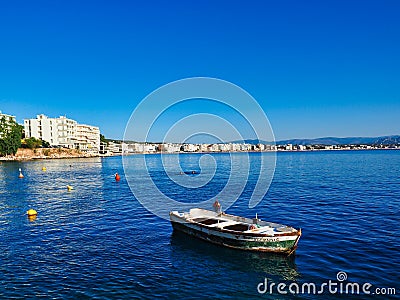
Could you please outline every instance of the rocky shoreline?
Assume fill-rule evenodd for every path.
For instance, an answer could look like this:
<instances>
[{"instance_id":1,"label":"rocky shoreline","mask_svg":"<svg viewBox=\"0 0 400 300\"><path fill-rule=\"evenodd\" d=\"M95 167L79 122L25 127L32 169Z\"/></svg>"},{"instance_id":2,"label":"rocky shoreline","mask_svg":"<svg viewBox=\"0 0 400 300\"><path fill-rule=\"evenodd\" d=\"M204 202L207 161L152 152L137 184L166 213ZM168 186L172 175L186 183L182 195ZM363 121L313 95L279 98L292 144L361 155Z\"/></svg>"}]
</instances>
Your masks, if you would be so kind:
<instances>
[{"instance_id":1,"label":"rocky shoreline","mask_svg":"<svg viewBox=\"0 0 400 300\"><path fill-rule=\"evenodd\" d=\"M19 161L41 159L52 159L75 158L83 158L96 157L100 156L99 154L82 152L78 150L74 149L58 148L45 148L29 149L19 148L16 154L3 157L0 157L0 161Z\"/></svg>"}]
</instances>

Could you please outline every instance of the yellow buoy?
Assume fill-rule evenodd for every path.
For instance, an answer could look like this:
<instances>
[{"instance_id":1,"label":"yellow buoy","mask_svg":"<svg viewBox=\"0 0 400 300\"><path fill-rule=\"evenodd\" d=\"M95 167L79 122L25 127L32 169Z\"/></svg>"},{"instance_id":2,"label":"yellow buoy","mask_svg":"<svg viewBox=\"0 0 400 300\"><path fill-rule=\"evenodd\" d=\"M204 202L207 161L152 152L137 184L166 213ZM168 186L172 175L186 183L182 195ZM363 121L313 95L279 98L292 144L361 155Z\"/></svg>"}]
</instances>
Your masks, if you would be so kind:
<instances>
[{"instance_id":1,"label":"yellow buoy","mask_svg":"<svg viewBox=\"0 0 400 300\"><path fill-rule=\"evenodd\" d=\"M36 216L37 215L37 211L33 209L30 209L26 212L28 216Z\"/></svg>"},{"instance_id":2,"label":"yellow buoy","mask_svg":"<svg viewBox=\"0 0 400 300\"><path fill-rule=\"evenodd\" d=\"M73 187L69 185L67 185L67 187L68 191L74 190L73 189Z\"/></svg>"},{"instance_id":3,"label":"yellow buoy","mask_svg":"<svg viewBox=\"0 0 400 300\"><path fill-rule=\"evenodd\" d=\"M42 171L46 171L47 170L46 167L43 166L42 169Z\"/></svg>"}]
</instances>

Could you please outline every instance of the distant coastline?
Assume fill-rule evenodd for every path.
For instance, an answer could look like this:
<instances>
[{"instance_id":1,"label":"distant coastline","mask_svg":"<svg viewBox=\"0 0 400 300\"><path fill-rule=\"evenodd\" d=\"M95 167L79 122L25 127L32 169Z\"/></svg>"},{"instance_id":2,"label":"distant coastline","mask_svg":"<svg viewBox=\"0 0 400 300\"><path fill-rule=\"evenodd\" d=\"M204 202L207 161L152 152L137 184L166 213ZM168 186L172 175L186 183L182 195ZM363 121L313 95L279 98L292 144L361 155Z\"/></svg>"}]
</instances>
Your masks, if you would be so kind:
<instances>
[{"instance_id":1,"label":"distant coastline","mask_svg":"<svg viewBox=\"0 0 400 300\"><path fill-rule=\"evenodd\" d=\"M328 145L320 144L309 144L305 145L299 144L268 144L260 143L260 141L244 142L219 143L211 144L174 143L153 143L149 142L145 143L141 142L123 141L117 141L108 141L107 145L101 145L100 153L107 155L119 155L161 153L223 153L258 152L268 152L291 151L309 151L332 150L363 150L386 149L400 149L400 143L396 141L392 143L393 140L386 144L343 144L339 145L335 144Z\"/></svg>"},{"instance_id":2,"label":"distant coastline","mask_svg":"<svg viewBox=\"0 0 400 300\"><path fill-rule=\"evenodd\" d=\"M107 140L100 145L100 151L96 151L92 149L81 150L68 148L37 148L33 149L25 148L19 148L16 154L0 157L0 161L23 161L45 159L89 158L140 154L170 154L193 153L211 154L222 153L257 153L280 152L301 152L324 151L363 150L395 150L400 149L400 135L371 138L322 138L311 140L291 140L276 142L276 144L264 142L259 140L251 140L237 141L228 143L208 144L174 143L160 143L140 142L113 140Z\"/></svg>"},{"instance_id":3,"label":"distant coastline","mask_svg":"<svg viewBox=\"0 0 400 300\"><path fill-rule=\"evenodd\" d=\"M116 153L104 155L96 153L86 153L78 151L74 149L63 149L61 153L52 151L46 154L46 150L52 150L54 149L45 148L37 149L35 154L33 150L20 148L15 156L10 156L0 157L0 161L24 161L37 160L60 159L86 158L101 157L112 157L126 155L124 156L160 154L172 155L181 154L213 154L236 153L290 153L294 152L301 153L313 152L328 151L348 151L383 150L400 150L400 147L396 148L360 148L352 149L348 148L332 149L322 149L288 150L284 149L261 151L257 150L239 151L220 151L216 152L208 151L200 152L202 151L190 152L181 151L179 152L167 152L163 151L145 152Z\"/></svg>"}]
</instances>

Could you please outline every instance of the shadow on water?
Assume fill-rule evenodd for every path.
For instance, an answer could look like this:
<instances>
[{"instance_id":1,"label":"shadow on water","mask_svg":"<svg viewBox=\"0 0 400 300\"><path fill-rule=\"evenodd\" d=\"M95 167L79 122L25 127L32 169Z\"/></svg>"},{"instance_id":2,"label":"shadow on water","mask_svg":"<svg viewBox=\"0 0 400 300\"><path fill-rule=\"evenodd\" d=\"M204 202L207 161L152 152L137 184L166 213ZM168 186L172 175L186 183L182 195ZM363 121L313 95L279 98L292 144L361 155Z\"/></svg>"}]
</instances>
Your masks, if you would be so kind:
<instances>
[{"instance_id":1,"label":"shadow on water","mask_svg":"<svg viewBox=\"0 0 400 300\"><path fill-rule=\"evenodd\" d=\"M173 231L171 238L171 255L172 262L190 262L190 264L204 266L205 262L207 266L223 265L227 270L234 271L262 273L271 277L277 277L284 280L295 280L300 277L295 261L295 255L288 257L280 254L245 251L229 248L213 244L187 235L187 234L176 231Z\"/></svg>"}]
</instances>

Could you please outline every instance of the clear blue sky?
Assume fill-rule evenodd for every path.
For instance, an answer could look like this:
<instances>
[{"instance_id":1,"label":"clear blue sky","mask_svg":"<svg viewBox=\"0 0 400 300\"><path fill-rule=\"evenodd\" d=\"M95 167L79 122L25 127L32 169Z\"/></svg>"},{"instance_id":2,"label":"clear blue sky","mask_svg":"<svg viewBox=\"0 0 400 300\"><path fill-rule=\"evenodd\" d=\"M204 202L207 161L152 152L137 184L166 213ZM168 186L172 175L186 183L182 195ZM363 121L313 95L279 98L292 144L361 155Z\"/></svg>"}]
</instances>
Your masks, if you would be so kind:
<instances>
[{"instance_id":1,"label":"clear blue sky","mask_svg":"<svg viewBox=\"0 0 400 300\"><path fill-rule=\"evenodd\" d=\"M136 105L153 90L169 82L187 77L202 76L221 78L243 87L259 102L269 118L277 139L331 136L370 136L399 134L400 96L400 1L169 1L39 1L0 1L0 110L17 116L18 121L44 113L50 116L66 115L81 122L100 126L102 132L109 138L122 138L126 123Z\"/></svg>"}]
</instances>

